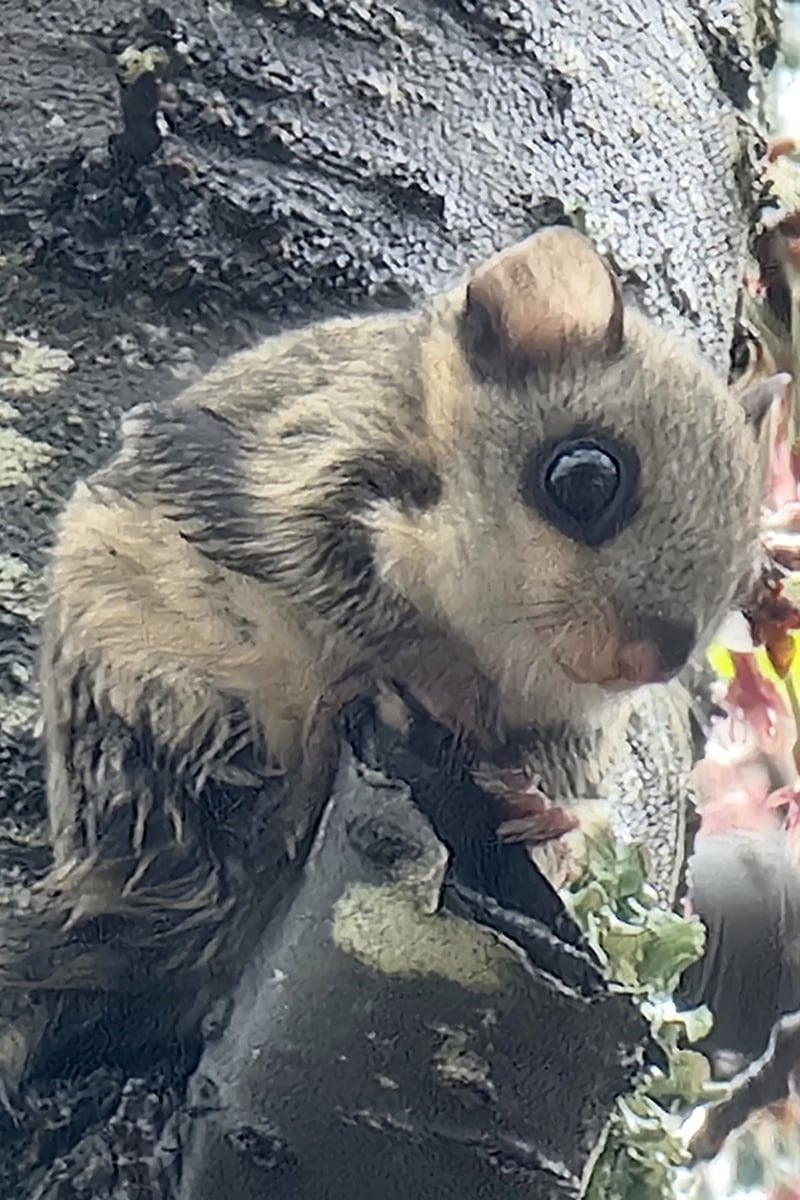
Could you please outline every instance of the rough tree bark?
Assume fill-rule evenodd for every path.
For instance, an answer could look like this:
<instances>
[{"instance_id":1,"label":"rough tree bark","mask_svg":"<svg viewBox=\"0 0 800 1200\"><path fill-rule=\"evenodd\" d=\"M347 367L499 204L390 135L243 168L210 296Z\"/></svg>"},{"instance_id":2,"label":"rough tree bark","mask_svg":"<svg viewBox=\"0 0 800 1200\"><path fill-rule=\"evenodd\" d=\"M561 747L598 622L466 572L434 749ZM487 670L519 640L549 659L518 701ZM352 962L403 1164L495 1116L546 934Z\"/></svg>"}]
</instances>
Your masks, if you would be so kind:
<instances>
[{"instance_id":1,"label":"rough tree bark","mask_svg":"<svg viewBox=\"0 0 800 1200\"><path fill-rule=\"evenodd\" d=\"M0 143L0 617L0 812L4 825L0 885L5 903L23 907L32 872L47 861L41 773L35 734L35 633L50 520L68 486L114 444L117 414L141 395L174 390L212 359L261 333L313 315L408 303L492 250L570 211L612 256L630 291L644 307L698 340L723 373L727 370L739 269L756 181L758 142L749 124L749 106L775 53L773 0L692 0L562 4L549 0L189 0L143 8L123 0L1 0ZM319 932L349 887L385 884L386 864L354 851L347 825L381 800L344 773L303 891L244 979L228 1032L210 1048L177 1117L191 1063L148 1063L135 1081L124 1054L85 1066L76 1054L38 1064L19 1132L2 1131L14 1153L0 1163L4 1197L176 1196L184 1147L184 1194L198 1198L238 1186L242 1195L282 1197L339 1196L575 1195L616 1096L637 1078L645 1036L631 1008L604 995L590 1006L577 983L559 993L535 978L509 941L470 924L465 957L508 986L495 999L496 1034L489 1034L468 973L444 985L441 965L411 982L371 957L389 908L367 934L352 925L338 942ZM666 895L672 890L690 754L686 724L655 704L631 735L610 785L629 814L658 810L656 854ZM259 1098L261 1125L246 1111L221 1130L203 1080L231 1107L244 1104L229 1064L271 1036L270 1079L306 1080L293 1111ZM396 802L419 854L408 859L419 921L437 897L441 844L404 793ZM299 1022L307 1008L328 1016L302 1026L303 1053L289 1071L275 1040L289 1005ZM379 1104L372 1084L342 1126L323 1117L367 1071L401 1101ZM403 1041L401 1057L353 1050L367 1019L376 1022L383 1047ZM421 1101L410 1062L437 1061L441 1091ZM347 1147L349 1170L330 1176L327 1147ZM295 988L263 1000L276 963ZM344 1094L330 1090L331 1062L358 1063L342 1074ZM249 1105L266 1088L264 1072L248 1079ZM15 1044L0 1035L0 1060L13 1061ZM561 1037L563 1056L544 1060L543 1049ZM480 1077L485 1056L494 1057L491 1087Z\"/></svg>"}]
</instances>

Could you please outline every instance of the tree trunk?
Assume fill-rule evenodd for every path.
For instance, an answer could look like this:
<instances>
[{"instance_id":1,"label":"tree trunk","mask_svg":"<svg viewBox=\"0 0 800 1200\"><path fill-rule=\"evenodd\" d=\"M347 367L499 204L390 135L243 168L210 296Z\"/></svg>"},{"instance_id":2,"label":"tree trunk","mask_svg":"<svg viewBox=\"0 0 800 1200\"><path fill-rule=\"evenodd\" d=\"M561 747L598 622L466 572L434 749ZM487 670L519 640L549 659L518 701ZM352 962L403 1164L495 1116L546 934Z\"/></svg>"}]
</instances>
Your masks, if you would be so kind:
<instances>
[{"instance_id":1,"label":"tree trunk","mask_svg":"<svg viewBox=\"0 0 800 1200\"><path fill-rule=\"evenodd\" d=\"M266 332L318 315L408 304L495 249L569 213L609 252L628 289L648 311L691 336L726 373L740 267L755 189L758 148L748 108L776 51L772 0L571 4L483 0L187 0L144 10L124 0L4 0L0 74L3 120L0 154L0 477L4 518L0 532L0 608L6 628L0 659L0 808L6 831L0 859L0 899L23 908L30 878L47 860L42 780L35 730L35 634L51 518L73 481L110 452L119 412L141 397L174 391L214 358ZM386 968L328 933L347 889L387 884L344 835L346 821L372 803L344 773L299 894L243 979L227 1034L210 1045L192 1088L194 1120L176 1111L190 1064L147 1064L142 1081L124 1081L132 1066L111 1061L56 1088L52 1061L28 1095L25 1136L0 1170L7 1197L123 1196L135 1180L145 1196L177 1195L183 1150L186 1197L216 1196L232 1185L249 1197L290 1197L577 1195L613 1103L639 1074L645 1031L630 1005L603 995L590 1004L577 984L555 991L507 939L457 915L431 938L461 937L507 990L490 989L497 1031L488 1034L486 993L433 971L436 987ZM673 894L691 758L687 723L655 703L630 736L613 784L631 824L649 822L664 895ZM264 1073L233 1069L255 1042L269 1045L270 1085L297 1089L292 1104L267 1103ZM237 1119L215 1124L214 1103L196 1099L205 1074ZM413 1066L422 1061L445 1064L426 1093ZM417 894L419 922L434 903L435 873ZM488 1084L474 1075L487 1055L505 1064ZM258 1118L242 1109L241 1080L262 1106ZM437 841L430 826L416 832L434 864ZM349 1168L331 1176L328 1159L338 1148ZM278 968L291 987L264 991ZM14 1059L14 1045L0 1035L0 1061ZM330 1118L350 1097L350 1121ZM368 1077L359 1102L347 1091Z\"/></svg>"}]
</instances>

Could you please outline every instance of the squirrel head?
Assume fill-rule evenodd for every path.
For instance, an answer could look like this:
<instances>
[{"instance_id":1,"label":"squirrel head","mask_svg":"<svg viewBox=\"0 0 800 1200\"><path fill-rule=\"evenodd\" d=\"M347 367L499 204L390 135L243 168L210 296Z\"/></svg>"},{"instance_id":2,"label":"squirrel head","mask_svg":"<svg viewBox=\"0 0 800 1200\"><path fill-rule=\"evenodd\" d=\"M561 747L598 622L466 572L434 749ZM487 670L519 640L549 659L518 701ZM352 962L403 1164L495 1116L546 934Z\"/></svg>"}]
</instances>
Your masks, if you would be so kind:
<instances>
[{"instance_id":1,"label":"squirrel head","mask_svg":"<svg viewBox=\"0 0 800 1200\"><path fill-rule=\"evenodd\" d=\"M499 693L508 721L568 720L617 691L670 680L714 632L751 560L757 536L763 477L760 432L772 393L761 381L755 401L735 395L697 354L625 304L618 281L588 240L571 228L553 226L489 259L464 285L438 300L421 351L420 371L426 427L442 488L436 503L417 513L380 502L368 516L383 580L468 645Z\"/></svg>"}]
</instances>

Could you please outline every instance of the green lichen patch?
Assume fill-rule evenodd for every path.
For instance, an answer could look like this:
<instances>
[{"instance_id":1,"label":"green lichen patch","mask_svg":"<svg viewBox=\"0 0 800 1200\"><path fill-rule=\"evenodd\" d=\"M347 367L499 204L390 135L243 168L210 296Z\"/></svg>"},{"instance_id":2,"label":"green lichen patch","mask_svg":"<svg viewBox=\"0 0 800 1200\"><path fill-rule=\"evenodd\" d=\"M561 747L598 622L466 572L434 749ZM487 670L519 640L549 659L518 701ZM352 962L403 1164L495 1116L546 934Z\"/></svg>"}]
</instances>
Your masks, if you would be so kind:
<instances>
[{"instance_id":1,"label":"green lichen patch","mask_svg":"<svg viewBox=\"0 0 800 1200\"><path fill-rule=\"evenodd\" d=\"M117 56L117 69L121 78L126 85L131 85L144 74L159 74L169 65L169 56L163 48L158 46L151 46L140 50L133 47L129 47Z\"/></svg>"},{"instance_id":2,"label":"green lichen patch","mask_svg":"<svg viewBox=\"0 0 800 1200\"><path fill-rule=\"evenodd\" d=\"M502 981L502 964L508 955L491 931L443 912L430 915L422 913L419 906L401 888L354 885L337 902L334 913L333 934L335 944L370 968L381 973L403 977L440 977L476 992L490 992L499 989Z\"/></svg>"},{"instance_id":3,"label":"green lichen patch","mask_svg":"<svg viewBox=\"0 0 800 1200\"><path fill-rule=\"evenodd\" d=\"M0 730L8 738L15 739L31 734L35 727L39 713L39 703L35 694L28 690L23 690L15 694L8 694L0 689Z\"/></svg>"},{"instance_id":4,"label":"green lichen patch","mask_svg":"<svg viewBox=\"0 0 800 1200\"><path fill-rule=\"evenodd\" d=\"M12 397L16 402L23 398L47 394L58 386L62 376L74 367L74 361L66 352L43 345L35 338L6 334L0 341L0 488L24 485L36 469L47 464L59 455L59 450L48 443L31 438L13 427L13 423L21 418L22 414L17 404L11 402Z\"/></svg>"},{"instance_id":5,"label":"green lichen patch","mask_svg":"<svg viewBox=\"0 0 800 1200\"><path fill-rule=\"evenodd\" d=\"M0 426L0 487L12 487L29 480L32 471L56 458L59 452L48 444L31 439L11 428Z\"/></svg>"},{"instance_id":6,"label":"green lichen patch","mask_svg":"<svg viewBox=\"0 0 800 1200\"><path fill-rule=\"evenodd\" d=\"M8 612L31 623L38 621L43 611L45 602L45 586L41 574L33 570L21 559L16 556L0 552L0 604Z\"/></svg>"},{"instance_id":7,"label":"green lichen patch","mask_svg":"<svg viewBox=\"0 0 800 1200\"><path fill-rule=\"evenodd\" d=\"M611 978L644 996L668 997L686 968L703 954L705 929L697 918L685 918L660 906L655 890L648 884L644 854L638 844L621 842L609 832L598 829L588 840L587 869L582 880L564 896L567 905L582 927Z\"/></svg>"},{"instance_id":8,"label":"green lichen patch","mask_svg":"<svg viewBox=\"0 0 800 1200\"><path fill-rule=\"evenodd\" d=\"M6 334L0 341L0 396L21 396L46 394L52 391L59 385L62 375L75 367L74 360L66 352L43 345L36 338Z\"/></svg>"},{"instance_id":9,"label":"green lichen patch","mask_svg":"<svg viewBox=\"0 0 800 1200\"><path fill-rule=\"evenodd\" d=\"M711 1082L708 1061L690 1046L709 1031L712 1017L706 1008L679 1013L670 998L684 970L702 955L706 932L697 917L685 918L661 907L647 879L644 855L636 845L622 843L610 836L596 835L590 842L585 876L562 896L606 969L607 976L635 994L666 1059L667 1071L654 1068L633 1093L620 1099L606 1139L587 1182L586 1200L668 1200L678 1194L682 1175L691 1160L681 1131L687 1108L719 1098L720 1088Z\"/></svg>"}]
</instances>

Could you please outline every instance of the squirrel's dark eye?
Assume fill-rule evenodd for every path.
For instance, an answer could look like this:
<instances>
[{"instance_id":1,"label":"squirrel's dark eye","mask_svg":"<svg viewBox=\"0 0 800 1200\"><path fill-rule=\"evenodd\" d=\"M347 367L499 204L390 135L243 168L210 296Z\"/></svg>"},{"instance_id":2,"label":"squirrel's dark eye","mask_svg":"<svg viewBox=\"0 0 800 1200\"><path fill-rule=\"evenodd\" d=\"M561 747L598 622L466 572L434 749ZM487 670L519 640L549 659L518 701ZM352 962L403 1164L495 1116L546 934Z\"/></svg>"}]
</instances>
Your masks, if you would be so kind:
<instances>
[{"instance_id":1,"label":"squirrel's dark eye","mask_svg":"<svg viewBox=\"0 0 800 1200\"><path fill-rule=\"evenodd\" d=\"M550 445L539 450L525 465L522 481L523 500L563 533L587 545L596 546L613 537L631 520L637 508L638 458L628 446L602 438L582 438Z\"/></svg>"},{"instance_id":2,"label":"squirrel's dark eye","mask_svg":"<svg viewBox=\"0 0 800 1200\"><path fill-rule=\"evenodd\" d=\"M579 446L556 455L547 470L544 483L550 498L567 517L582 525L593 523L596 516L611 504L617 492L620 481L620 465L613 456L596 446Z\"/></svg>"}]
</instances>

